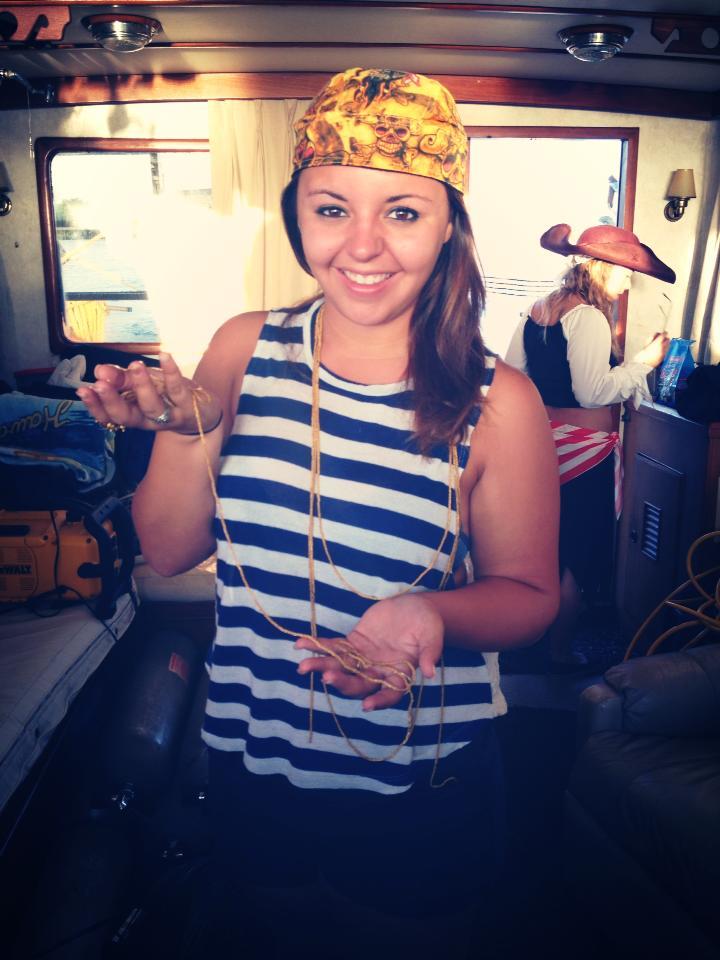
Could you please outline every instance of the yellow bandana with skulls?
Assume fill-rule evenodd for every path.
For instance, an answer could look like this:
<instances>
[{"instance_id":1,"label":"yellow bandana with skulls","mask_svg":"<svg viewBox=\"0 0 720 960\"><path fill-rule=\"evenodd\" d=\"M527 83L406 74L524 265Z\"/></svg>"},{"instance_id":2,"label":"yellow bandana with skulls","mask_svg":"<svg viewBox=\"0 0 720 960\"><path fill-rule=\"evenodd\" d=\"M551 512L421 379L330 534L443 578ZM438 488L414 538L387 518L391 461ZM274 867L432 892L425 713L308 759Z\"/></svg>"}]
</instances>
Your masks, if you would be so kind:
<instances>
[{"instance_id":1,"label":"yellow bandana with skulls","mask_svg":"<svg viewBox=\"0 0 720 960\"><path fill-rule=\"evenodd\" d=\"M448 184L463 194L465 182L468 140L452 96L440 83L422 75L389 70L353 68L333 77L313 101L303 117L295 124L296 142L293 165L295 171L314 166L333 165L358 166L413 174L432 178Z\"/></svg>"}]
</instances>

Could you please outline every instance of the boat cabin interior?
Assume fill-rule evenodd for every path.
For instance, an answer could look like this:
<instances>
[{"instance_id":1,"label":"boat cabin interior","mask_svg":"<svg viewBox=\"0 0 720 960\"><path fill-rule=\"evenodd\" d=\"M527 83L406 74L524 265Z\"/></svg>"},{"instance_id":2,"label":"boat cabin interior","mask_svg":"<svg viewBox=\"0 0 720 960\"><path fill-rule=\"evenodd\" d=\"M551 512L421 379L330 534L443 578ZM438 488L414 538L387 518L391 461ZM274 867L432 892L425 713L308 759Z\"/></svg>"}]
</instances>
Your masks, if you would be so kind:
<instances>
[{"instance_id":1,"label":"boat cabin interior","mask_svg":"<svg viewBox=\"0 0 720 960\"><path fill-rule=\"evenodd\" d=\"M612 407L622 446L622 508L614 534L614 560L574 632L570 662L554 664L548 639L500 655L500 682L509 710L496 721L506 779L507 895L498 905L492 947L481 921L471 922L467 958L572 960L720 957L720 283L720 7L717 0L527 0L523 4L430 0L43 0L0 1L0 917L0 953L14 960L87 960L178 956L204 882L209 838L206 749L200 738L216 612L214 558L175 576L159 576L143 558L131 517L131 501L151 457L152 432L110 430L92 418L75 394L99 363L158 365L158 353L170 352L188 377L220 324L240 312L289 306L314 294L315 282L295 263L280 217L280 195L291 174L294 124L330 75L358 66L424 74L442 82L453 95L470 140L466 200L487 292L481 331L486 347L503 358L520 318L557 283L562 261L539 246L540 235L554 223L633 230L677 275L672 287L640 272L616 304L614 334L627 360L660 331L672 339L668 362L649 375L649 398ZM309 908L299 897L267 901L285 957L309 957L299 935ZM404 946L379 932L360 950L368 918L358 915L328 956L394 959ZM407 131L387 130L391 149Z\"/></svg>"}]
</instances>

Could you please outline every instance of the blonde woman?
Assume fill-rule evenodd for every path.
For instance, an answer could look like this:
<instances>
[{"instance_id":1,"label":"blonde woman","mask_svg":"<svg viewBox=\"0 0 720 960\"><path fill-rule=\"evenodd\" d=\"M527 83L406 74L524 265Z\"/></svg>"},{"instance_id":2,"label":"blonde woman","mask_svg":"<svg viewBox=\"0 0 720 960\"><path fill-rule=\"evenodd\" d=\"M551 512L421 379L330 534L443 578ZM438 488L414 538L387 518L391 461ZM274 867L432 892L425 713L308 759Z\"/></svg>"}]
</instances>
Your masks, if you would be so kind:
<instances>
[{"instance_id":1,"label":"blonde woman","mask_svg":"<svg viewBox=\"0 0 720 960\"><path fill-rule=\"evenodd\" d=\"M574 258L556 290L533 305L516 330L506 354L507 363L527 373L540 392L551 422L559 460L561 485L560 563L561 579L561 608L549 632L551 659L560 667L584 666L584 654L571 648L579 614L591 602L612 568L615 519L620 508L621 487L619 445L615 405L626 399L650 399L646 375L662 361L669 344L667 336L659 334L629 362L622 362L614 331L614 311L617 300L630 288L634 271L673 283L676 274L629 230L611 226L594 226L583 231L574 245L569 239L572 228L566 224L557 224L544 233L539 242L545 249Z\"/></svg>"}]
</instances>

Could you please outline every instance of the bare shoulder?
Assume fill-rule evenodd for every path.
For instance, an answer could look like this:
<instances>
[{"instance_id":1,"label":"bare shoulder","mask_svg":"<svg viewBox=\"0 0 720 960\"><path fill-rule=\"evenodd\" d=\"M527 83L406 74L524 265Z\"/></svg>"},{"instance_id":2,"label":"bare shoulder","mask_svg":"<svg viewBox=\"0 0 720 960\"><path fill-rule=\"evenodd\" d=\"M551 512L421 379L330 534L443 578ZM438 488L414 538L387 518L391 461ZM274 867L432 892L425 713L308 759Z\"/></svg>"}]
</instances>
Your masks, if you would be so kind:
<instances>
[{"instance_id":1,"label":"bare shoulder","mask_svg":"<svg viewBox=\"0 0 720 960\"><path fill-rule=\"evenodd\" d=\"M197 368L194 378L196 382L215 394L221 399L226 415L226 423L231 423L231 414L236 408L246 368L252 356L261 330L267 316L266 312L260 311L237 315L227 321L216 331Z\"/></svg>"},{"instance_id":2,"label":"bare shoulder","mask_svg":"<svg viewBox=\"0 0 720 960\"><path fill-rule=\"evenodd\" d=\"M244 370L252 355L259 335L267 316L265 310L240 314L226 321L214 334L200 362L198 371L219 371L225 369Z\"/></svg>"},{"instance_id":3,"label":"bare shoulder","mask_svg":"<svg viewBox=\"0 0 720 960\"><path fill-rule=\"evenodd\" d=\"M502 422L526 416L540 408L544 416L544 409L537 390L535 386L526 374L498 358L495 362L495 368L492 385L482 408L482 414L478 426L484 422Z\"/></svg>"},{"instance_id":4,"label":"bare shoulder","mask_svg":"<svg viewBox=\"0 0 720 960\"><path fill-rule=\"evenodd\" d=\"M254 311L236 315L222 324L213 336L208 349L225 351L231 349L237 350L249 346L253 348L268 315L267 311Z\"/></svg>"},{"instance_id":5,"label":"bare shoulder","mask_svg":"<svg viewBox=\"0 0 720 960\"><path fill-rule=\"evenodd\" d=\"M548 433L548 420L546 411L537 389L527 375L497 358L492 384L481 406L481 414L471 440L471 458L481 472L485 464L498 450L510 448L516 450L534 446L534 437Z\"/></svg>"},{"instance_id":6,"label":"bare shoulder","mask_svg":"<svg viewBox=\"0 0 720 960\"><path fill-rule=\"evenodd\" d=\"M537 323L545 308L545 299L539 299L534 302L527 313L528 318Z\"/></svg>"}]
</instances>

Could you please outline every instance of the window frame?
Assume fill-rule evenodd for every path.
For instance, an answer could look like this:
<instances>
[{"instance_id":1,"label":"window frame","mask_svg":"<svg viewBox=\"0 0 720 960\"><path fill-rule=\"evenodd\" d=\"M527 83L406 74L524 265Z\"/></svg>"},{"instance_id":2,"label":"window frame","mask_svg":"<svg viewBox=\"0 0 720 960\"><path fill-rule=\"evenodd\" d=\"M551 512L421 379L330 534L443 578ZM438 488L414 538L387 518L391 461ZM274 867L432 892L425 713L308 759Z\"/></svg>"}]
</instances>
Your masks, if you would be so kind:
<instances>
[{"instance_id":1,"label":"window frame","mask_svg":"<svg viewBox=\"0 0 720 960\"><path fill-rule=\"evenodd\" d=\"M204 139L168 140L132 138L117 138L54 137L38 139L35 144L36 173L38 190L41 243L43 262L49 345L53 353L60 354L89 347L110 349L131 354L158 354L162 348L159 342L99 342L88 343L69 339L65 334L65 313L61 282L61 266L59 262L50 171L53 158L63 152L89 152L106 153L129 152L209 152L209 141Z\"/></svg>"},{"instance_id":2,"label":"window frame","mask_svg":"<svg viewBox=\"0 0 720 960\"><path fill-rule=\"evenodd\" d=\"M618 197L618 225L629 230L633 229L640 131L638 127L514 126L466 125L468 139L512 138L517 139L609 139L621 141L621 173ZM624 292L618 301L617 307L615 331L619 347L624 350L628 305L628 293ZM575 229L583 228L581 224L572 224Z\"/></svg>"}]
</instances>

